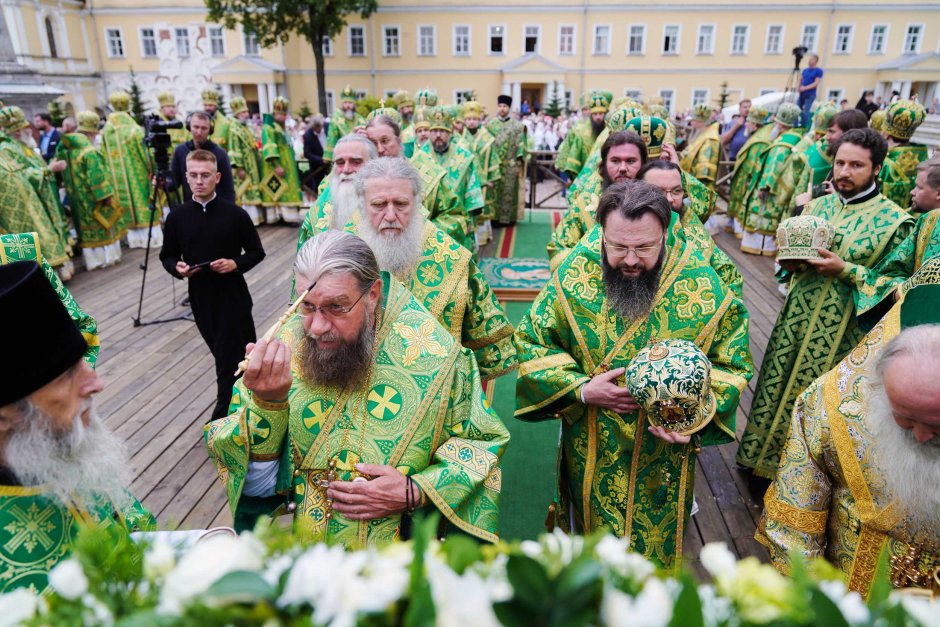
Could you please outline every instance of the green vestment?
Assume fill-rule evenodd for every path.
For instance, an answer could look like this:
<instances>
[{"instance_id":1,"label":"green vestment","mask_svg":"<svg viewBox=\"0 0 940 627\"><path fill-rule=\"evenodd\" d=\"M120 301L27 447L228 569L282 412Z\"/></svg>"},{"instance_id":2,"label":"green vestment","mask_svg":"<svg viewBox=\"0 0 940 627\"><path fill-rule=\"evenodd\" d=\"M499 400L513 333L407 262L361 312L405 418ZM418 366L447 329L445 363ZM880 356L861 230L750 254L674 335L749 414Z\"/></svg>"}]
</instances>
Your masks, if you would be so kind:
<instances>
[{"instance_id":1,"label":"green vestment","mask_svg":"<svg viewBox=\"0 0 940 627\"><path fill-rule=\"evenodd\" d=\"M883 194L902 208L906 209L911 207L911 192L914 187L917 174L917 166L922 162L928 159L930 155L927 147L919 144L906 144L891 148L888 153L879 175L881 190Z\"/></svg>"},{"instance_id":2,"label":"green vestment","mask_svg":"<svg viewBox=\"0 0 940 627\"><path fill-rule=\"evenodd\" d=\"M404 158L411 159L415 151L415 131L413 123L408 123L401 128L401 134L400 138L403 146Z\"/></svg>"},{"instance_id":3,"label":"green vestment","mask_svg":"<svg viewBox=\"0 0 940 627\"><path fill-rule=\"evenodd\" d=\"M282 214L289 213L285 220L293 221L303 203L301 185L293 147L291 140L281 124L277 123L272 114L265 114L263 118L262 139L262 171L261 186L263 207L278 207ZM276 171L279 166L283 171L283 176L278 175Z\"/></svg>"},{"instance_id":4,"label":"green vestment","mask_svg":"<svg viewBox=\"0 0 940 627\"><path fill-rule=\"evenodd\" d=\"M804 132L803 128L791 128L776 138L767 148L761 156L761 166L759 170L754 170L747 186L747 193L740 219L746 231L774 236L778 225L783 215L785 207L777 207L772 191L776 189L777 181L793 148L802 137ZM761 200L759 190L769 190L765 200ZM761 250L746 250L755 254L761 254Z\"/></svg>"},{"instance_id":5,"label":"green vestment","mask_svg":"<svg viewBox=\"0 0 940 627\"><path fill-rule=\"evenodd\" d=\"M348 120L343 116L341 111L338 111L330 120L327 136L327 144L324 148L323 158L327 161L332 161L333 151L337 142L343 137L354 132L357 126L364 126L367 122L361 115L355 114L353 119Z\"/></svg>"},{"instance_id":6,"label":"green vestment","mask_svg":"<svg viewBox=\"0 0 940 627\"><path fill-rule=\"evenodd\" d=\"M730 184L728 200L727 215L740 220L745 208L749 187L759 174L762 166L762 156L771 141L770 137L773 130L773 125L764 125L752 133L737 154L734 164Z\"/></svg>"},{"instance_id":7,"label":"green vestment","mask_svg":"<svg viewBox=\"0 0 940 627\"><path fill-rule=\"evenodd\" d=\"M257 141L253 132L248 126L236 118L232 118L229 126L228 147L228 154L232 167L236 193L236 204L243 207L248 206L260 206L262 202L260 184L262 175L261 170L260 156L257 146ZM246 177L242 179L239 174L240 169L246 173Z\"/></svg>"},{"instance_id":8,"label":"green vestment","mask_svg":"<svg viewBox=\"0 0 940 627\"><path fill-rule=\"evenodd\" d=\"M556 157L556 167L567 174L571 179L575 179L581 171L590 155L596 139L594 135L590 117L575 124L568 132Z\"/></svg>"},{"instance_id":9,"label":"green vestment","mask_svg":"<svg viewBox=\"0 0 940 627\"><path fill-rule=\"evenodd\" d=\"M757 476L773 478L786 437L795 400L811 382L835 366L865 335L857 323L855 306L857 283L865 268L873 267L904 240L913 227L913 218L879 193L870 199L845 205L838 194L829 194L813 201L803 213L825 219L836 231L831 250L846 262L846 269L838 277L824 277L811 268L792 274L782 271L779 278L789 280L788 293L773 329L765 352L747 425L737 453L738 463L752 469Z\"/></svg>"},{"instance_id":10,"label":"green vestment","mask_svg":"<svg viewBox=\"0 0 940 627\"><path fill-rule=\"evenodd\" d=\"M466 128L462 134L464 144L474 155L476 169L484 199L484 210L479 219L491 219L496 216L488 216L493 192L490 185L496 181L500 175L500 164L494 146L495 138L484 125L477 129L476 133L472 133Z\"/></svg>"},{"instance_id":11,"label":"green vestment","mask_svg":"<svg viewBox=\"0 0 940 627\"><path fill-rule=\"evenodd\" d=\"M484 219L495 219L501 224L511 224L519 219L523 201L526 152L526 126L520 122L510 119L504 121L495 116L488 121L485 127L495 139L493 146L494 160L496 164L496 173L491 179L493 186L487 195Z\"/></svg>"},{"instance_id":12,"label":"green vestment","mask_svg":"<svg viewBox=\"0 0 940 627\"><path fill-rule=\"evenodd\" d=\"M112 206L119 209L124 213L127 227L133 229L147 229L150 223L151 162L149 153L143 141L145 130L126 112L114 112L109 115L101 134L100 151L107 169L112 191ZM155 224L159 223L160 216L156 216Z\"/></svg>"},{"instance_id":13,"label":"green vestment","mask_svg":"<svg viewBox=\"0 0 940 627\"><path fill-rule=\"evenodd\" d=\"M680 161L680 166L682 170L690 174L703 183L710 189L714 189L716 184L721 151L720 146L720 138L718 123L714 123L703 129L684 152Z\"/></svg>"},{"instance_id":14,"label":"green vestment","mask_svg":"<svg viewBox=\"0 0 940 627\"><path fill-rule=\"evenodd\" d=\"M431 221L456 241L472 252L476 251L475 241L468 211L464 208L464 197L457 194L448 175L448 170L435 159L428 151L417 150L409 160L422 176L423 205L428 210Z\"/></svg>"},{"instance_id":15,"label":"green vestment","mask_svg":"<svg viewBox=\"0 0 940 627\"><path fill-rule=\"evenodd\" d=\"M462 206L466 216L466 232L462 239L455 238L475 254L476 249L474 237L476 218L482 213L484 205L482 189L477 175L473 154L461 144L457 142L451 142L444 153L437 153L428 141L422 146L417 149L412 162L429 157L444 168L446 172L441 184L454 194ZM418 152L425 152L425 157L418 157Z\"/></svg>"},{"instance_id":16,"label":"green vestment","mask_svg":"<svg viewBox=\"0 0 940 627\"><path fill-rule=\"evenodd\" d=\"M213 131L210 137L211 141L225 150L229 151L230 128L232 121L223 114L221 110L217 110L212 120Z\"/></svg>"},{"instance_id":17,"label":"green vestment","mask_svg":"<svg viewBox=\"0 0 940 627\"><path fill-rule=\"evenodd\" d=\"M681 558L683 536L691 508L697 447L734 441L735 413L740 395L754 371L748 347L748 314L742 302L724 285L699 252L680 239L669 246L651 315L629 322L612 312L606 299L601 262L601 228L594 228L561 264L517 328L515 339L520 361L516 417L525 421L561 420L561 450L557 520L566 530L585 534L604 527L630 541L631 549L669 568ZM580 388L596 374L627 365L635 354L656 339L684 339L696 343L710 359L712 388L718 403L714 419L689 445L671 445L647 433L645 413L620 414L580 402Z\"/></svg>"},{"instance_id":18,"label":"green vestment","mask_svg":"<svg viewBox=\"0 0 940 627\"><path fill-rule=\"evenodd\" d=\"M62 173L74 224L78 232L80 245L84 248L94 248L106 246L119 241L126 231L125 215L121 208L110 202L113 194L107 168L101 154L84 134L77 133L64 134L57 148L56 157L67 161L68 166Z\"/></svg>"},{"instance_id":19,"label":"green vestment","mask_svg":"<svg viewBox=\"0 0 940 627\"><path fill-rule=\"evenodd\" d=\"M776 182L776 188L773 192L775 205L782 209L782 219L792 215L797 205L796 199L799 195L809 191L809 187L822 184L828 177L832 169L832 157L828 156L829 143L824 135L821 139L798 150L799 144L793 151L785 164Z\"/></svg>"},{"instance_id":20,"label":"green vestment","mask_svg":"<svg viewBox=\"0 0 940 627\"><path fill-rule=\"evenodd\" d=\"M510 438L507 429L485 401L475 360L403 286L383 272L383 289L376 331L376 362L364 384L336 389L301 381L294 361L294 383L284 404L270 404L253 397L239 380L232 399L232 415L206 426L207 447L220 472L234 516L238 517L249 461L280 461L277 490L294 504L294 530L304 542L331 541L350 547L389 543L399 537L402 516L398 514L370 521L352 521L335 511L330 518L324 490L318 486L332 460L339 480L350 480L356 463L391 465L412 478L425 494L429 507L433 506L455 527L485 541L496 541L501 474L499 461ZM284 325L279 335L295 352L304 333L302 318L296 315Z\"/></svg>"}]
</instances>

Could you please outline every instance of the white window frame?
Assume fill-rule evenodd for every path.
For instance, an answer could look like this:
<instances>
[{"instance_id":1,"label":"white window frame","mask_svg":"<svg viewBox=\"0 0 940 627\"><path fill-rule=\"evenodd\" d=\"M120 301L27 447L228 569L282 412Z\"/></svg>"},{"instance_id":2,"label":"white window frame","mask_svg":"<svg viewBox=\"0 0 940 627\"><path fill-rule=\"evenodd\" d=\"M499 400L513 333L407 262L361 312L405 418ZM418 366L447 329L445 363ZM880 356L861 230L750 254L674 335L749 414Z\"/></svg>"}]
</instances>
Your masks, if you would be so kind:
<instances>
[{"instance_id":1,"label":"white window frame","mask_svg":"<svg viewBox=\"0 0 940 627\"><path fill-rule=\"evenodd\" d=\"M609 56L611 53L612 37L613 29L611 24L600 23L602 24L594 24L592 31L592 56ZM598 50L597 43L598 31L602 28L607 28L607 35L606 50Z\"/></svg>"},{"instance_id":2,"label":"white window frame","mask_svg":"<svg viewBox=\"0 0 940 627\"><path fill-rule=\"evenodd\" d=\"M126 58L126 51L124 43L124 35L122 27L107 27L105 30L105 39L107 50L107 54L108 58ZM120 48L119 54L115 54L112 45L111 33L117 34L117 42Z\"/></svg>"},{"instance_id":3,"label":"white window frame","mask_svg":"<svg viewBox=\"0 0 940 627\"><path fill-rule=\"evenodd\" d=\"M508 28L505 23L495 23L487 25L487 48L489 56L504 56L507 54ZM493 28L502 28L502 51L492 51Z\"/></svg>"},{"instance_id":4,"label":"white window frame","mask_svg":"<svg viewBox=\"0 0 940 627\"><path fill-rule=\"evenodd\" d=\"M542 33L542 26L537 24L524 24L522 29L521 46L521 54L531 54L526 49L526 40L528 37L527 31L529 28L533 28L537 29L536 42L535 50L531 53L539 54L541 53Z\"/></svg>"},{"instance_id":5,"label":"white window frame","mask_svg":"<svg viewBox=\"0 0 940 627\"><path fill-rule=\"evenodd\" d=\"M453 89L453 102L458 105L462 104L465 102L472 100L472 96L474 91L473 89L458 89ZM460 100L461 96L465 98L464 100Z\"/></svg>"},{"instance_id":6,"label":"white window frame","mask_svg":"<svg viewBox=\"0 0 940 627\"><path fill-rule=\"evenodd\" d=\"M184 26L185 27L173 27L173 39L178 59L179 58L190 58L192 55L192 41L191 43L189 28ZM182 53L180 46L181 41L180 36L180 32L185 32L185 54Z\"/></svg>"},{"instance_id":7,"label":"white window frame","mask_svg":"<svg viewBox=\"0 0 940 627\"><path fill-rule=\"evenodd\" d=\"M396 24L385 24L381 26L382 36L382 42L381 49L383 57L389 57L393 58L401 56L402 32L401 26ZM389 33L390 29L396 30L393 42L394 44L394 50L390 49L389 43L390 43Z\"/></svg>"},{"instance_id":8,"label":"white window frame","mask_svg":"<svg viewBox=\"0 0 940 627\"><path fill-rule=\"evenodd\" d=\"M664 56L676 56L680 54L680 48L682 27L681 24L664 24L662 37L661 54ZM676 31L675 42L675 50L671 51L666 51L666 37L667 29L672 27L675 27Z\"/></svg>"},{"instance_id":9,"label":"white window frame","mask_svg":"<svg viewBox=\"0 0 940 627\"><path fill-rule=\"evenodd\" d=\"M905 29L905 36L903 44L902 54L920 54L922 49L926 31L925 23L908 23ZM915 50L908 50L908 44L910 36L910 29L913 27L918 27L920 29Z\"/></svg>"},{"instance_id":10,"label":"white window frame","mask_svg":"<svg viewBox=\"0 0 940 627\"><path fill-rule=\"evenodd\" d=\"M852 54L854 41L855 27L855 23L838 23L836 26L833 41L833 48L832 53L838 55L848 55ZM840 29L847 26L849 30L846 42L846 48L844 51L839 49L840 37Z\"/></svg>"},{"instance_id":11,"label":"white window frame","mask_svg":"<svg viewBox=\"0 0 940 627\"><path fill-rule=\"evenodd\" d=\"M882 55L886 54L887 43L890 30L890 24L886 23L872 23L869 39L868 50L868 55ZM884 30L881 41L881 46L879 50L875 50L873 45L875 40L875 29L883 26Z\"/></svg>"},{"instance_id":12,"label":"white window frame","mask_svg":"<svg viewBox=\"0 0 940 627\"><path fill-rule=\"evenodd\" d=\"M328 116L332 116L335 110L335 90L328 90L325 92L326 100L326 105L327 109L326 114Z\"/></svg>"},{"instance_id":13,"label":"white window frame","mask_svg":"<svg viewBox=\"0 0 940 627\"><path fill-rule=\"evenodd\" d=\"M733 56L744 56L748 55L750 34L750 24L733 24L731 28L731 34L729 42L729 54ZM735 45L736 29L744 27L744 41L743 50L739 51L735 51Z\"/></svg>"},{"instance_id":14,"label":"white window frame","mask_svg":"<svg viewBox=\"0 0 940 627\"><path fill-rule=\"evenodd\" d=\"M713 55L715 51L715 44L717 29L716 25L713 23L707 23L703 24L699 24L696 35L696 55ZM710 40L707 49L702 49L701 42L703 28L711 28Z\"/></svg>"},{"instance_id":15,"label":"white window frame","mask_svg":"<svg viewBox=\"0 0 940 627\"><path fill-rule=\"evenodd\" d=\"M773 23L767 25L764 53L767 54L778 55L783 53L786 31L786 25L781 23ZM778 42L778 48L775 50L770 49L769 45L770 43L771 29L775 27L780 27L780 32Z\"/></svg>"},{"instance_id":16,"label":"white window frame","mask_svg":"<svg viewBox=\"0 0 940 627\"><path fill-rule=\"evenodd\" d=\"M326 57L332 57L334 54L333 39L329 36L324 36L323 41L322 54Z\"/></svg>"},{"instance_id":17,"label":"white window frame","mask_svg":"<svg viewBox=\"0 0 940 627\"><path fill-rule=\"evenodd\" d=\"M207 34L210 46L210 56L215 57L222 57L226 56L225 30L223 26L207 26ZM213 30L219 32L222 49L220 53L216 54L213 48Z\"/></svg>"},{"instance_id":18,"label":"white window frame","mask_svg":"<svg viewBox=\"0 0 940 627\"><path fill-rule=\"evenodd\" d=\"M437 56L437 29L435 24L418 24L416 27L417 38L416 36L416 52L417 56ZM427 29L430 28L430 51L426 52L422 51L423 38L422 29Z\"/></svg>"},{"instance_id":19,"label":"white window frame","mask_svg":"<svg viewBox=\"0 0 940 627\"><path fill-rule=\"evenodd\" d=\"M826 91L826 101L833 100L837 106L840 102L840 101L845 98L845 88L828 88ZM836 98L831 95L836 92L838 95Z\"/></svg>"},{"instance_id":20,"label":"white window frame","mask_svg":"<svg viewBox=\"0 0 940 627\"><path fill-rule=\"evenodd\" d=\"M577 49L577 28L575 24L559 24L558 31L558 56L574 56ZM564 36L562 30L565 28L571 28L571 41L570 52L564 52L562 49L562 41Z\"/></svg>"},{"instance_id":21,"label":"white window frame","mask_svg":"<svg viewBox=\"0 0 940 627\"><path fill-rule=\"evenodd\" d=\"M248 33L243 31L242 34L243 51L245 56L254 57L260 57L262 48L256 37ZM251 45L253 42L254 52Z\"/></svg>"},{"instance_id":22,"label":"white window frame","mask_svg":"<svg viewBox=\"0 0 940 627\"><path fill-rule=\"evenodd\" d=\"M694 108L698 103L696 101L696 92L704 92L704 97L700 104L707 104L710 102L710 88L693 88L691 92L691 107Z\"/></svg>"},{"instance_id":23,"label":"white window frame","mask_svg":"<svg viewBox=\"0 0 940 627\"><path fill-rule=\"evenodd\" d=\"M368 45L366 35L366 27L362 24L351 24L347 26L347 56L355 58L364 57L368 57ZM362 54L355 54L353 51L353 29L358 29L362 35Z\"/></svg>"},{"instance_id":24,"label":"white window frame","mask_svg":"<svg viewBox=\"0 0 940 627\"><path fill-rule=\"evenodd\" d=\"M663 99L665 106L667 106L668 115L670 116L674 115L675 110L676 90L673 88L659 88L657 93L659 97ZM663 92L669 92L670 94L669 104L666 104L666 99Z\"/></svg>"},{"instance_id":25,"label":"white window frame","mask_svg":"<svg viewBox=\"0 0 940 627\"><path fill-rule=\"evenodd\" d=\"M151 26L144 26L139 27L140 49L142 59L143 58L150 59L159 57L159 51L157 43L157 29ZM143 31L150 31L152 35L151 37L153 46L153 54L148 54L146 46L146 38Z\"/></svg>"},{"instance_id":26,"label":"white window frame","mask_svg":"<svg viewBox=\"0 0 940 627\"><path fill-rule=\"evenodd\" d=\"M647 24L629 24L627 30L627 35L626 54L629 56L641 56L646 54L647 40ZM632 29L636 27L641 28L640 39L640 51L631 51Z\"/></svg>"},{"instance_id":27,"label":"white window frame","mask_svg":"<svg viewBox=\"0 0 940 627\"><path fill-rule=\"evenodd\" d=\"M813 46L806 46L808 49L808 53L818 53L820 28L820 23L803 23L801 29L799 44L801 46L805 45L806 33L807 28L811 27L815 29L813 36Z\"/></svg>"},{"instance_id":28,"label":"white window frame","mask_svg":"<svg viewBox=\"0 0 940 627\"><path fill-rule=\"evenodd\" d=\"M454 24L452 27L452 55L456 57L468 57L472 56L472 25L468 24ZM458 52L457 47L458 38L457 31L458 28L467 28L466 39L466 52ZM504 36L504 50L505 48L505 34Z\"/></svg>"}]
</instances>

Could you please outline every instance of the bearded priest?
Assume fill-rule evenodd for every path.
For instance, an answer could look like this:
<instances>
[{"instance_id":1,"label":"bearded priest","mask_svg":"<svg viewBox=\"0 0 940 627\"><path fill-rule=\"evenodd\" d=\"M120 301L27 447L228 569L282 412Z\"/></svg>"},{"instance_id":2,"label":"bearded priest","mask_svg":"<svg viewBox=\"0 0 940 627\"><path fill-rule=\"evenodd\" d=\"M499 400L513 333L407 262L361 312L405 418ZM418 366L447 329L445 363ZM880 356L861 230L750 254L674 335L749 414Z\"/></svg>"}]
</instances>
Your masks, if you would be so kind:
<instances>
[{"instance_id":1,"label":"bearded priest","mask_svg":"<svg viewBox=\"0 0 940 627\"><path fill-rule=\"evenodd\" d=\"M123 441L108 430L95 412L92 397L103 389L102 382L83 358L88 344L36 262L20 261L0 266L0 316L5 328L15 331L5 335L4 349L17 356L16 364L4 370L4 384L0 390L0 579L0 593L23 587L42 592L48 587L47 574L59 562L67 558L75 535L84 526L116 526L132 531L153 527L155 520L127 491L130 467Z\"/></svg>"},{"instance_id":2,"label":"bearded priest","mask_svg":"<svg viewBox=\"0 0 940 627\"><path fill-rule=\"evenodd\" d=\"M350 547L386 544L409 535L410 515L418 509L437 509L450 526L484 541L497 541L501 473L499 462L510 437L505 426L485 401L475 358L398 282L380 270L374 254L365 242L349 232L330 230L317 234L303 245L294 263L299 288L304 290L299 312L287 321L275 339L248 346L250 354L244 378L236 384L230 415L206 426L206 442L225 486L237 529L251 527L259 516L291 513L295 532L303 542L332 541Z\"/></svg>"}]
</instances>

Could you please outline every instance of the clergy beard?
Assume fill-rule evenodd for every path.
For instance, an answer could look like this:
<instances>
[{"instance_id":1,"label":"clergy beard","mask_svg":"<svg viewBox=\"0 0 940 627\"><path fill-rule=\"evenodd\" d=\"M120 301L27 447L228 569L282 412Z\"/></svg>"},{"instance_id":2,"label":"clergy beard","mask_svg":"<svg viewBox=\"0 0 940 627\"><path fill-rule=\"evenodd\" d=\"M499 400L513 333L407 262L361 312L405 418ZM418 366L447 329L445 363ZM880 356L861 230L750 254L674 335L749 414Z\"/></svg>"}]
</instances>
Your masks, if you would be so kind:
<instances>
[{"instance_id":1,"label":"clergy beard","mask_svg":"<svg viewBox=\"0 0 940 627\"><path fill-rule=\"evenodd\" d=\"M22 427L10 435L3 454L4 463L22 485L48 485L61 500L67 500L74 494L82 498L90 498L93 494L107 497L120 507L128 505L131 498L126 488L129 484L128 458L124 441L106 428L88 399L75 415L71 430L67 433L57 433L53 428L53 418L28 401L24 411ZM87 428L82 421L81 415L87 408L90 418Z\"/></svg>"},{"instance_id":2,"label":"clergy beard","mask_svg":"<svg viewBox=\"0 0 940 627\"><path fill-rule=\"evenodd\" d=\"M367 315L366 321L353 344L341 341L340 347L333 349L325 349L318 346L318 339L332 341L340 339L335 334L329 333L319 337L304 336L298 351L298 356L301 366L301 375L305 381L331 387L344 387L349 384L356 388L365 380L374 361L374 323L371 315Z\"/></svg>"},{"instance_id":3,"label":"clergy beard","mask_svg":"<svg viewBox=\"0 0 940 627\"><path fill-rule=\"evenodd\" d=\"M665 256L665 247L663 247L656 265L650 270L643 270L639 276L626 276L621 271L621 267L612 267L607 260L606 251L602 254L602 264L606 298L615 312L624 319L628 321L634 321L646 316L650 313L657 290Z\"/></svg>"},{"instance_id":4,"label":"clergy beard","mask_svg":"<svg viewBox=\"0 0 940 627\"><path fill-rule=\"evenodd\" d=\"M358 235L372 248L380 268L397 276L405 276L411 273L417 264L423 250L423 232L425 220L415 211L410 222L403 230L382 232L382 228L401 226L397 224L382 223L377 230L368 219L361 219L358 230Z\"/></svg>"},{"instance_id":5,"label":"clergy beard","mask_svg":"<svg viewBox=\"0 0 940 627\"><path fill-rule=\"evenodd\" d=\"M343 110L343 115L346 120L353 120L355 116L355 111L353 110Z\"/></svg>"},{"instance_id":6,"label":"clergy beard","mask_svg":"<svg viewBox=\"0 0 940 627\"><path fill-rule=\"evenodd\" d=\"M781 133L783 129L778 125L775 124L772 129L770 136L771 141L777 138Z\"/></svg>"},{"instance_id":7,"label":"clergy beard","mask_svg":"<svg viewBox=\"0 0 940 627\"><path fill-rule=\"evenodd\" d=\"M596 137L600 135L603 131L605 127L605 121L595 122L592 118L591 123L593 136Z\"/></svg>"},{"instance_id":8,"label":"clergy beard","mask_svg":"<svg viewBox=\"0 0 940 627\"><path fill-rule=\"evenodd\" d=\"M476 135L480 127L472 127L466 126L466 130L470 132L471 135Z\"/></svg>"},{"instance_id":9,"label":"clergy beard","mask_svg":"<svg viewBox=\"0 0 940 627\"><path fill-rule=\"evenodd\" d=\"M894 420L888 397L882 386L873 385L870 392L868 412L864 414L864 420L873 437L872 442L875 451L874 462L885 482L890 495L899 502L915 531L936 534L940 526L940 492L937 488L940 483L940 437L925 443L915 441L912 431L901 428Z\"/></svg>"},{"instance_id":10,"label":"clergy beard","mask_svg":"<svg viewBox=\"0 0 940 627\"><path fill-rule=\"evenodd\" d=\"M21 130L17 136L17 139L23 144L32 149L37 149L38 146L30 130L27 128L22 130Z\"/></svg>"},{"instance_id":11,"label":"clergy beard","mask_svg":"<svg viewBox=\"0 0 940 627\"><path fill-rule=\"evenodd\" d=\"M338 230L343 229L358 208L359 200L354 184L354 174L348 175L339 173L331 174L330 187L330 201L333 207L332 228Z\"/></svg>"}]
</instances>

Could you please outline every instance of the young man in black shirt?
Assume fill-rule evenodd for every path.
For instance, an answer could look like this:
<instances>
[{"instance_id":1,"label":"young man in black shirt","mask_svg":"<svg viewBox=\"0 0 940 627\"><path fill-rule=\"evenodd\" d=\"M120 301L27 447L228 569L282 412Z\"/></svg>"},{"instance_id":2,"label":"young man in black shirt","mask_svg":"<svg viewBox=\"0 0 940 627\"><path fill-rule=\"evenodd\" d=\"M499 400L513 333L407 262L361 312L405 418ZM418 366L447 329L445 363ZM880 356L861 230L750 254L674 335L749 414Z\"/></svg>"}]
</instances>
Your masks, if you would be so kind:
<instances>
[{"instance_id":1,"label":"young man in black shirt","mask_svg":"<svg viewBox=\"0 0 940 627\"><path fill-rule=\"evenodd\" d=\"M192 139L177 146L172 156L170 169L171 175L170 179L167 183L169 192L182 186L183 203L188 203L193 193L186 176L187 160L189 154L193 151L201 149L211 152L216 158L217 170L220 176L220 180L215 191L219 198L227 201L234 202L236 197L232 170L229 158L225 150L211 141L212 120L208 114L200 111L190 114L188 124Z\"/></svg>"},{"instance_id":2,"label":"young man in black shirt","mask_svg":"<svg viewBox=\"0 0 940 627\"><path fill-rule=\"evenodd\" d=\"M247 344L256 340L252 311L252 300L243 275L261 261L265 255L259 236L248 214L232 202L218 197L215 191L221 177L217 169L216 158L212 152L198 149L186 155L186 178L193 195L168 215L164 229L164 242L160 255L163 266L172 276L188 280L190 302L196 324L215 359L218 389L217 403L211 416L213 420L227 415L238 363L243 359Z\"/></svg>"}]
</instances>

